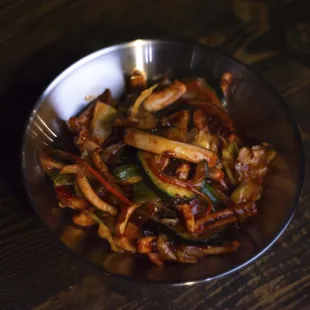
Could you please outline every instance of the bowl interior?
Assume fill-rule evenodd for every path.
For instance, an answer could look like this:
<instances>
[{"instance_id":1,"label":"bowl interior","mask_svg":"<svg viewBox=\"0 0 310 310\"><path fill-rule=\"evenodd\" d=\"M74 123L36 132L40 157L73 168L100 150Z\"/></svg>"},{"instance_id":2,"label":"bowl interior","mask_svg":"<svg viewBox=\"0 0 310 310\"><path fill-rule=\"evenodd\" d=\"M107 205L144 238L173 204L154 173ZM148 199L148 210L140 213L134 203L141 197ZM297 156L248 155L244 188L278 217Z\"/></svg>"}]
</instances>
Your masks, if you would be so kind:
<instances>
[{"instance_id":1,"label":"bowl interior","mask_svg":"<svg viewBox=\"0 0 310 310\"><path fill-rule=\"evenodd\" d=\"M257 256L273 242L284 229L293 213L299 196L303 178L303 160L299 134L286 109L281 100L265 81L255 75L240 63L211 49L176 42L154 41L138 41L103 49L88 56L73 65L56 78L47 88L34 108L26 130L22 154L22 165L25 185L33 207L46 225L64 244L107 272L136 280L166 283L183 283L210 279L237 269ZM125 84L125 74L130 74L134 68L143 69L149 79L167 75L174 77L202 76L208 79L219 79L224 72L232 72L233 80L230 88L228 102L228 109L237 126L239 132L255 139L272 143L279 153L265 181L264 196L259 205L259 215L234 236L242 243L239 252L235 254L207 257L194 265L169 264L163 268L154 267L146 261L131 255L111 253L104 242L93 237L86 231L73 226L66 214L52 211L57 205L53 187L41 168L38 159L36 150L40 147L49 145L55 142L61 146L66 146L72 142L65 124L66 120L81 110L87 103L85 96L97 96L106 88L110 89L114 97L119 97L123 93Z\"/></svg>"}]
</instances>

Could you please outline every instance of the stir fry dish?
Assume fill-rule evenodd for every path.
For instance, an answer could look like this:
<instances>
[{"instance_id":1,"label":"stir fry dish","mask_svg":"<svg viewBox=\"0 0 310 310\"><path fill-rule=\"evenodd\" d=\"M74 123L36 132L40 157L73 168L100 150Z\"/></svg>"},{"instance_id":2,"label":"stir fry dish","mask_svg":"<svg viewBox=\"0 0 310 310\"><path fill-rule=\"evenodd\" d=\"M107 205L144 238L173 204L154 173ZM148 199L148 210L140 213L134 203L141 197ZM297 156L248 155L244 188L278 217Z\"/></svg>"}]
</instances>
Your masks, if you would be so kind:
<instances>
[{"instance_id":1,"label":"stir fry dish","mask_svg":"<svg viewBox=\"0 0 310 310\"><path fill-rule=\"evenodd\" d=\"M166 78L150 83L146 79L144 73L135 70L128 80L126 92L120 100L114 100L108 89L90 103L84 111L67 122L76 151L49 149L40 150L39 155L42 166L53 182L60 208L70 208L73 223L82 227L95 230L100 238L108 242L112 251L134 253L139 256L147 256L151 262L159 266L168 261L183 263L196 263L201 257L238 251L239 242L230 238L227 230L239 229L246 221L258 213L257 201L263 196L263 181L271 162L276 156L276 151L264 142L257 145L249 145L240 139L225 107L225 102L232 77L231 73L225 73L216 86L211 87L202 77L180 80L170 80Z\"/></svg>"}]
</instances>

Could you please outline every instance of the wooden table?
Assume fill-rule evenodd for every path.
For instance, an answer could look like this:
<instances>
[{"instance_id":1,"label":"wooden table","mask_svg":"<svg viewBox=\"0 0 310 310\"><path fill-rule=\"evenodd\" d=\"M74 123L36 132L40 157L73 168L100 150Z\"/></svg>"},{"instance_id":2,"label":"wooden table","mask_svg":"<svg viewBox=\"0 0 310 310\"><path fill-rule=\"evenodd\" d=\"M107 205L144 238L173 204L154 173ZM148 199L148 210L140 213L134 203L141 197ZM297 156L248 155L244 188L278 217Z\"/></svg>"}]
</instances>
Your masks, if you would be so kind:
<instances>
[{"instance_id":1,"label":"wooden table","mask_svg":"<svg viewBox=\"0 0 310 310\"><path fill-rule=\"evenodd\" d=\"M255 62L254 68L266 78L283 96L300 128L307 162L310 154L310 68L284 50L274 50L251 54L247 53L244 46L258 29L250 23L240 28L240 22L230 16L225 1L216 2L208 16L206 1L160 0L150 3L140 0L123 1L67 0L42 1L38 0L1 0L0 5L0 72L1 132L2 146L1 150L0 199L0 309L167 309L310 309L310 250L309 167L307 168L303 194L295 217L279 241L261 258L243 270L228 277L204 284L186 287L170 287L133 285L127 282L104 276L78 259L59 244L34 215L26 200L19 178L19 160L21 135L27 115L39 94L53 77L78 58L94 50L115 42L148 36L185 36L203 43L220 46L237 57L249 63ZM223 22L216 25L212 21L214 16ZM221 44L230 36L230 43Z\"/></svg>"}]
</instances>

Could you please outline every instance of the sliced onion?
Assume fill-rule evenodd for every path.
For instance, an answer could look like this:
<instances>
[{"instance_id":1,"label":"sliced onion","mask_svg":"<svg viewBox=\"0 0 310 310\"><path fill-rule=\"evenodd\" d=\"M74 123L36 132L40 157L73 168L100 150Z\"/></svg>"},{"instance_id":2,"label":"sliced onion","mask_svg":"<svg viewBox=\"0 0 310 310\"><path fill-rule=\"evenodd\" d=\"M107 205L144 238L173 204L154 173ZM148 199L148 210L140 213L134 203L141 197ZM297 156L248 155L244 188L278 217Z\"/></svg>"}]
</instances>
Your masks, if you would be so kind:
<instances>
[{"instance_id":1,"label":"sliced onion","mask_svg":"<svg viewBox=\"0 0 310 310\"><path fill-rule=\"evenodd\" d=\"M132 245L129 239L125 236L114 236L113 239L116 245L122 249L126 251L134 253L136 252L136 248Z\"/></svg>"},{"instance_id":2,"label":"sliced onion","mask_svg":"<svg viewBox=\"0 0 310 310\"><path fill-rule=\"evenodd\" d=\"M123 193L118 189L114 187L94 169L87 163L83 160L74 154L68 153L73 159L77 161L77 163L81 165L99 181L107 190L108 191L115 196L126 205L131 205L131 203Z\"/></svg>"},{"instance_id":3,"label":"sliced onion","mask_svg":"<svg viewBox=\"0 0 310 310\"><path fill-rule=\"evenodd\" d=\"M174 252L171 245L168 240L167 236L163 234L160 234L157 240L157 248L160 254L160 256L166 260L170 260L173 261L177 260L176 254Z\"/></svg>"},{"instance_id":4,"label":"sliced onion","mask_svg":"<svg viewBox=\"0 0 310 310\"><path fill-rule=\"evenodd\" d=\"M141 105L147 97L151 95L154 90L158 85L159 84L156 84L151 87L143 91L137 99L131 108L130 107L129 114L130 120L136 120L139 110L139 109Z\"/></svg>"},{"instance_id":5,"label":"sliced onion","mask_svg":"<svg viewBox=\"0 0 310 310\"><path fill-rule=\"evenodd\" d=\"M86 199L95 207L99 209L112 215L116 215L117 213L117 209L102 200L94 191L88 181L85 175L81 173L77 173L77 183L81 191Z\"/></svg>"},{"instance_id":6,"label":"sliced onion","mask_svg":"<svg viewBox=\"0 0 310 310\"><path fill-rule=\"evenodd\" d=\"M181 159L189 162L196 163L196 164L203 160L207 161L209 166L212 167L216 165L218 159L216 154L204 148L190 144L168 139L163 137L139 130L131 128L126 128L124 138L124 143L133 147L156 154L160 155L164 155L175 158Z\"/></svg>"},{"instance_id":7,"label":"sliced onion","mask_svg":"<svg viewBox=\"0 0 310 310\"><path fill-rule=\"evenodd\" d=\"M136 209L140 207L144 203L137 203L139 204L134 204L128 207L123 207L117 219L115 228L116 232L116 234L121 235L123 235L125 231L126 227L130 217Z\"/></svg>"},{"instance_id":8,"label":"sliced onion","mask_svg":"<svg viewBox=\"0 0 310 310\"><path fill-rule=\"evenodd\" d=\"M98 233L99 237L108 241L110 245L112 250L115 252L123 252L123 250L119 247L116 245L114 241L111 233L108 227L102 222L99 224Z\"/></svg>"}]
</instances>

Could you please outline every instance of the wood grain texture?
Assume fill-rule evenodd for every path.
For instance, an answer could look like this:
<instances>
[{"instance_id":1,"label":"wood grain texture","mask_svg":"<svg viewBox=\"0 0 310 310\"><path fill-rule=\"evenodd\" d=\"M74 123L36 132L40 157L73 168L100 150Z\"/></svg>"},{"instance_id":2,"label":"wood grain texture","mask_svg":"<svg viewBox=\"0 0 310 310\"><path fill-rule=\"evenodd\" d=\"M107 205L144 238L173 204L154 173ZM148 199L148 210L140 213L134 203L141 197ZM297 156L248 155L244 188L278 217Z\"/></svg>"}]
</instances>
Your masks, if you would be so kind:
<instances>
[{"instance_id":1,"label":"wood grain texture","mask_svg":"<svg viewBox=\"0 0 310 310\"><path fill-rule=\"evenodd\" d=\"M18 165L22 130L28 114L35 100L50 80L68 65L83 55L109 44L144 36L186 36L206 43L210 42L209 30L217 28L211 23L214 13L219 20L228 19L223 6L206 12L206 1L172 0L168 1L158 0L154 6L140 0L121 1L67 0L40 1L36 0L0 0L0 99L2 110L1 133L6 133L14 114L14 131L2 136L2 146L6 149L0 153L1 165L0 182L0 309L131 309L310 309L310 247L310 208L310 167L306 172L305 188L296 216L277 244L261 258L240 272L219 280L204 284L186 287L141 286L105 276L83 262L61 246L43 226L30 209L20 183ZM277 60L255 66L283 96L301 130L307 162L310 158L310 124L308 116L310 112L310 69L282 54ZM226 22L226 35L233 31ZM251 56L245 60L251 62Z\"/></svg>"}]
</instances>

